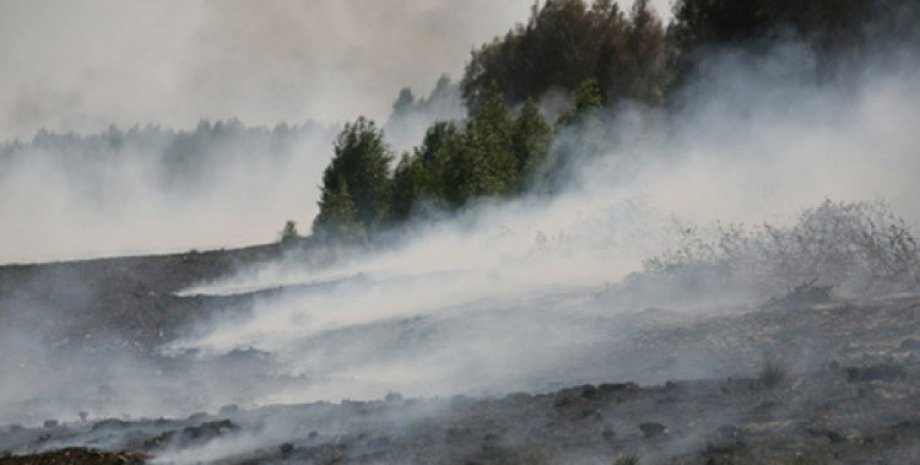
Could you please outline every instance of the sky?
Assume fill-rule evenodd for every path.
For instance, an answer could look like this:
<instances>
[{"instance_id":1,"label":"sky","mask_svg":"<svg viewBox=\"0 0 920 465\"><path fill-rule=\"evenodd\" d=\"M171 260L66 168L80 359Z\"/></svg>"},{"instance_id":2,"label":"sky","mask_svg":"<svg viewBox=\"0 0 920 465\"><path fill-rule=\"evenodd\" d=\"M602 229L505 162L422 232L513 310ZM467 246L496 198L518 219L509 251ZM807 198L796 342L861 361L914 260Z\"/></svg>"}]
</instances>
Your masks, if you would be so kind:
<instances>
[{"instance_id":1,"label":"sky","mask_svg":"<svg viewBox=\"0 0 920 465\"><path fill-rule=\"evenodd\" d=\"M29 139L41 128L57 131L95 132L112 125L156 123L175 128L191 128L200 119L240 118L244 123L272 125L280 121L299 122L310 120L341 122L362 115L384 119L400 88L408 86L425 95L442 72L458 78L473 48L526 19L534 0L159 0L155 1L87 0L0 0L0 140ZM667 0L653 2L660 12L668 10Z\"/></svg>"}]
</instances>

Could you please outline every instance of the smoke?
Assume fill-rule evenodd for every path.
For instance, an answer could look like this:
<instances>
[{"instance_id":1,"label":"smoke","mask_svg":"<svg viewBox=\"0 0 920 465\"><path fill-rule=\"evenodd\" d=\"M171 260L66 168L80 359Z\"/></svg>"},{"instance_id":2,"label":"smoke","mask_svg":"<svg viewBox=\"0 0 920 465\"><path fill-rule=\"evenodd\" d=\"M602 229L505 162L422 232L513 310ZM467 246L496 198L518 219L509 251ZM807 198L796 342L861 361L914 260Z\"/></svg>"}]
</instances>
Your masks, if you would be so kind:
<instances>
[{"instance_id":1,"label":"smoke","mask_svg":"<svg viewBox=\"0 0 920 465\"><path fill-rule=\"evenodd\" d=\"M298 127L246 128L236 121L200 124L194 131L176 132L155 127L110 130L102 134L85 137L41 133L29 144L0 147L0 205L6 226L0 234L0 262L86 258L104 255L180 251L266 243L276 240L282 224L289 219L308 225L316 211L315 194L336 128L310 124Z\"/></svg>"},{"instance_id":2,"label":"smoke","mask_svg":"<svg viewBox=\"0 0 920 465\"><path fill-rule=\"evenodd\" d=\"M676 245L679 237L667 233L674 221L709 225L716 221L759 224L766 221L783 230L794 227L799 212L831 198L844 202L884 198L914 226L919 218L913 174L918 169L917 140L910 135L917 122L917 68L915 62L868 67L857 76L829 84L809 79L814 61L805 47L784 43L765 56L753 57L734 52L713 57L688 89L680 111L671 120L641 107L623 107L604 119L603 154L584 153L566 191L553 198L532 197L496 204L484 203L451 221L420 225L394 248L378 252L347 255L331 268L304 267L296 263L279 263L243 271L236 277L187 289L189 295L223 295L285 286L287 290L261 299L246 318L202 323L196 335L170 344L166 351L198 349L210 355L250 346L273 353L291 374L321 374L340 381L327 389L267 394L265 401L300 401L340 395L378 397L390 390L421 395L542 389L575 380L635 380L659 383L679 373L688 376L732 375L749 361L717 365L711 354L685 353L665 372L609 355L625 340L628 316L665 300L674 309L763 302L763 288L724 290L703 300L681 300L683 289L666 280L652 281L643 294L622 300L615 286L628 276L643 272L643 262ZM772 286L770 292L786 292L783 286Z\"/></svg>"},{"instance_id":3,"label":"smoke","mask_svg":"<svg viewBox=\"0 0 920 465\"><path fill-rule=\"evenodd\" d=\"M107 0L72 2L46 0L39 2L0 2L0 55L6 68L0 83L0 139L30 140L43 128L56 133L101 134L112 125L124 128L153 123L166 127L193 128L201 118L215 120L237 118L253 126L314 121L330 127L364 114L384 123L400 90L408 86L424 97L443 73L459 78L470 50L527 17L532 0L482 1L461 4L439 0L363 2L245 1L161 2L141 5ZM201 177L202 195L179 198L160 185L149 160L160 156L153 147L107 159L95 169L107 175L77 176L63 159L66 149L44 147L46 154L12 166L5 159L0 170L0 193L4 223L13 225L2 232L0 262L82 258L103 255L162 252L269 242L286 219L298 220L304 230L315 212L319 174L331 154L331 134L318 134L291 149L291 155L281 162L260 162L263 153L239 147L221 147L243 163L221 162L214 175ZM402 151L417 143L430 119L463 116L455 88L434 95L423 111L392 118L387 128L394 148ZM86 198L86 190L103 190L107 198Z\"/></svg>"},{"instance_id":4,"label":"smoke","mask_svg":"<svg viewBox=\"0 0 920 465\"><path fill-rule=\"evenodd\" d=\"M280 121L344 121L362 114L382 121L400 89L407 86L425 93L442 73L460 76L470 50L525 19L533 0L474 1L461 4L444 0L326 1L280 0L269 2L196 0L134 4L113 0L77 1L46 0L25 3L7 0L0 2L0 53L5 69L0 84L0 139L29 138L41 128L61 132L97 133L112 124L123 126L153 122L173 127L191 127L201 118L218 119L237 117L252 124L272 125ZM655 3L664 15L668 10L665 0Z\"/></svg>"},{"instance_id":5,"label":"smoke","mask_svg":"<svg viewBox=\"0 0 920 465\"><path fill-rule=\"evenodd\" d=\"M580 382L621 381L660 382L668 378L743 374L751 360L717 361L709 354L687 351L665 366L648 364L630 347L637 313L661 301L656 296L680 293L653 281L649 293L622 300L616 292L622 279L643 270L643 261L675 246L679 238L670 236L667 229L675 219L706 225L718 219L727 222L770 222L778 227L791 227L800 208L818 205L826 198L849 200L885 198L913 223L918 219L911 178L917 145L909 135L916 122L917 69L911 62L868 70L854 79L822 86L805 78L800 66L810 58L803 49L789 44L758 60L733 53L715 58L689 90L679 115L670 119L642 107L623 107L604 118L603 155L583 154L566 190L552 198L538 196L476 205L455 219L416 226L389 248L376 251L347 251L330 267L289 260L240 271L237 276L188 288L181 295L222 296L274 289L254 295L249 312L202 320L180 338L161 346L161 356L202 368L253 350L269 355L250 375L232 379L261 379L256 388L238 381L207 387L210 399L196 399L201 407L232 401L248 405L344 398L378 398L390 391L421 395L539 390ZM133 405L131 391L118 389L124 410L150 413L171 404L176 387L199 383L198 368L168 372L162 383L144 377L158 366L130 360L106 365L130 367L130 379L145 379L144 397L158 402ZM673 299L667 304L676 310L707 305ZM100 366L89 357L67 364L74 367ZM750 303L751 294L733 294L736 303ZM96 376L123 379L123 375L88 370ZM20 385L10 399L29 393ZM40 384L54 385L52 368L43 374L52 380Z\"/></svg>"},{"instance_id":6,"label":"smoke","mask_svg":"<svg viewBox=\"0 0 920 465\"><path fill-rule=\"evenodd\" d=\"M481 1L461 4L440 0L362 2L277 0L269 3L246 1L167 1L140 5L108 0L75 2L46 0L26 3L11 1L0 2L0 53L7 71L0 80L0 103L6 110L0 113L0 139L30 137L42 127L56 131L97 132L113 124L124 126L154 122L173 127L190 127L201 118L217 119L238 117L252 124L272 125L280 121L342 121L363 114L383 120L400 88L428 89L442 72L458 76L472 47L502 33L527 14L531 0Z\"/></svg>"},{"instance_id":7,"label":"smoke","mask_svg":"<svg viewBox=\"0 0 920 465\"><path fill-rule=\"evenodd\" d=\"M915 129L920 121L920 67L910 55L900 61L868 62L844 79L819 83L812 78L816 60L806 48L791 42L758 57L731 51L712 56L685 89L674 115L628 103L600 117L604 131L573 156L578 160L563 190L552 197L536 195L505 201L483 201L449 220L414 225L385 249L343 250L331 266L288 260L241 269L234 277L192 285L178 295L206 299L234 295L250 304L244 311L231 309L198 322L160 346L152 361L101 353L62 359L16 333L28 323L4 323L3 353L23 353L23 360L62 363L25 377L13 376L0 384L8 418L28 413L19 406L37 396L40 413L70 408L70 394L83 403L89 394L69 390L27 389L36 386L60 386L57 367L68 366L92 379L139 379L139 383L104 389L99 397L122 401L98 407L99 416L123 409L137 415L164 415L164 406L213 408L227 401L248 405L380 397L390 392L424 396L538 391L584 382L631 381L658 383L669 379L750 374L751 354L719 354L689 349L670 354L663 363L635 340L660 314L648 309L669 294L664 318L706 317L714 306L759 303L760 294L741 289L727 299L682 299L681 289L663 279L625 300L619 293L623 281L646 271L642 263L680 244L667 230L672 224L762 223L793 231L798 213L829 198L843 202L883 199L913 227L920 221L915 174L920 170ZM239 231L242 217L272 228L313 203L300 197L316 186L291 173L319 173L312 136L288 151L291 160L273 164L259 177L251 162L231 161L188 214L171 198L156 202L161 182L145 182L150 166L127 161L104 197L115 206L98 210L73 195L94 183L61 188L73 180L40 155L13 165L2 209L37 225L1 242L13 251L38 249L38 241L71 246L82 229L96 233L110 251L116 222L145 226L124 232L144 231L131 246L166 238L160 247L173 243L166 230L181 225L183 242L193 231L204 231L203 243L227 231ZM216 51L200 62L201 75L250 75L241 88L263 81L241 70L252 68L274 70L268 74L290 76L290 56L328 54L321 69L351 69L336 60L354 60L363 72L384 74L389 62L361 47L404 40L372 30L344 39L353 56L320 46L329 29L302 31L292 19L290 26L207 27L198 39L218 47L227 40L250 59L270 50L260 61L222 60ZM348 24L348 3L307 12L278 3L265 14L269 17L332 17L335 31ZM41 236L55 225L30 210L74 214L62 236ZM131 197L143 198L148 218L195 218L203 224L170 220L160 230L142 222ZM238 450L220 443L213 449L179 452L177 460L213 459ZM316 48L297 52L246 39L272 36ZM242 372L223 363L242 354L258 354L257 361ZM222 25L260 17L244 6L242 15L227 9ZM587 131L563 134L557 144L578 148ZM396 19L383 2L368 9L366 15ZM242 208L213 216L197 216L217 204ZM383 91L346 80L359 96ZM233 92L218 86L205 100L218 100ZM321 73L314 82L332 86L343 84ZM34 373L21 367L4 366L5 373ZM208 393L184 404L185 392ZM156 376L163 363L181 366ZM312 41L292 41L292 34L308 34ZM271 215L258 216L265 205L272 205ZM258 101L274 101L270 89ZM266 440L247 438L247 447ZM315 109L333 104L319 99ZM363 100L343 101L342 109ZM79 295L80 279L70 284ZM802 364L823 362L811 356ZM236 151L244 160L252 151ZM283 198L289 204L265 204Z\"/></svg>"}]
</instances>

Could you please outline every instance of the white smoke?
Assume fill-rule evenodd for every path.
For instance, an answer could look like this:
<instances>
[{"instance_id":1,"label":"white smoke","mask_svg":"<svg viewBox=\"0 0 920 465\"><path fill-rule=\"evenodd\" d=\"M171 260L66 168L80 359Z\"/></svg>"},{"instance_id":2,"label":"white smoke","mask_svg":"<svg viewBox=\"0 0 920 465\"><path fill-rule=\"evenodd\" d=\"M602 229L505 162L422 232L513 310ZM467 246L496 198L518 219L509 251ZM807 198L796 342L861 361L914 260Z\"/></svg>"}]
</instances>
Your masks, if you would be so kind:
<instances>
[{"instance_id":1,"label":"white smoke","mask_svg":"<svg viewBox=\"0 0 920 465\"><path fill-rule=\"evenodd\" d=\"M830 198L841 201L885 198L914 225L920 217L913 177L920 167L918 140L911 134L919 122L918 69L914 62L866 68L861 76L823 85L809 79L811 56L805 49L789 43L758 59L731 53L712 58L697 81L691 84L677 116L667 121L643 108L622 108L609 120L609 154L584 161L568 190L552 200L538 197L496 204L481 204L456 220L423 226L395 249L353 256L330 268L311 268L283 262L244 272L234 278L188 289L187 294L222 294L291 285L289 290L259 299L249 317L203 324L197 336L174 342L167 350L199 349L215 355L249 345L276 354L291 373L327 377L337 382L312 389L266 394L267 402L334 399L340 395L378 397L391 390L423 395L459 392L534 389L575 379L662 381L675 373L654 373L609 355L621 335L623 315L644 309L642 300L610 301L594 297L629 274L642 270L641 262L673 244L664 232L673 219L700 223L768 221L779 227L790 226L798 212ZM715 364L704 355L686 353L684 375L732 375L710 372ZM755 295L739 296L738 304ZM665 296L670 289L652 289Z\"/></svg>"}]
</instances>

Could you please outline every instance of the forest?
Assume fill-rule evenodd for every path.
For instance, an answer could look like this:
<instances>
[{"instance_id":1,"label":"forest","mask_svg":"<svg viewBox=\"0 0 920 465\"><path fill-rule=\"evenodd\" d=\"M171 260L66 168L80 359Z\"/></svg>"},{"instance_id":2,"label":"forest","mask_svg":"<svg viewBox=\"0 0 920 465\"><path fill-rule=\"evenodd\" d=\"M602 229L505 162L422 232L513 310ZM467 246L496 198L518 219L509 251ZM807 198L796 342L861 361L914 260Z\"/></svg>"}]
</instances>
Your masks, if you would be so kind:
<instances>
[{"instance_id":1,"label":"forest","mask_svg":"<svg viewBox=\"0 0 920 465\"><path fill-rule=\"evenodd\" d=\"M565 181L568 168L577 156L602 156L602 149L591 141L610 140L602 122L625 104L669 113L680 107L682 89L708 57L720 52L763 53L783 40L807 48L814 58L809 72L818 83L841 80L860 63L872 57L873 51L890 43L917 43L916 22L920 8L907 0L826 0L802 3L788 0L680 0L673 5L672 20L666 24L644 0L637 0L626 10L611 0L547 0L533 5L529 19L472 52L458 87L467 113L466 118L434 122L414 149L398 154L389 148L383 128L363 116L346 125L334 142L334 156L323 175L319 213L311 227L317 239L363 243L378 233L417 220L458 211L471 202L553 192ZM393 111L407 113L432 106L426 99L415 102L410 90L403 89ZM563 94L566 107L547 105L547 96ZM294 223L288 223L283 234L284 241L298 237ZM442 95L450 83L442 81L438 87Z\"/></svg>"},{"instance_id":2,"label":"forest","mask_svg":"<svg viewBox=\"0 0 920 465\"><path fill-rule=\"evenodd\" d=\"M816 83L834 83L856 75L867 60L898 55L887 52L893 43L908 49L920 42L920 6L909 0L820 0L802 3L790 0L677 0L668 19L661 18L646 0L636 0L629 8L611 0L543 0L535 2L527 19L471 52L459 81L442 75L428 96L417 97L408 87L399 92L388 118L382 125L362 115L340 127L309 122L298 125L279 124L274 127L248 127L236 119L200 122L194 129L177 131L153 125L109 129L94 135L40 131L31 141L0 144L0 180L21 165L55 156L72 179L86 180L80 192L101 199L118 195L105 191L109 177L122 175L98 166L116 166L137 158L137 168L151 173L158 186L177 195L201 190L205 180L224 165L254 166L256 160L286 160L301 140L332 141L332 157L321 176L319 210L309 229L314 241L367 245L386 231L397 231L414 223L457 214L472 204L515 197L556 193L571 183L571 173L583 158L607 156L619 142L609 123L626 107L669 117L680 109L698 69L720 53L765 54L778 44L794 44L808 50L812 59L803 64ZM298 244L303 238L294 220L287 222L279 235L285 244ZM317 186L303 185L305 194Z\"/></svg>"}]
</instances>

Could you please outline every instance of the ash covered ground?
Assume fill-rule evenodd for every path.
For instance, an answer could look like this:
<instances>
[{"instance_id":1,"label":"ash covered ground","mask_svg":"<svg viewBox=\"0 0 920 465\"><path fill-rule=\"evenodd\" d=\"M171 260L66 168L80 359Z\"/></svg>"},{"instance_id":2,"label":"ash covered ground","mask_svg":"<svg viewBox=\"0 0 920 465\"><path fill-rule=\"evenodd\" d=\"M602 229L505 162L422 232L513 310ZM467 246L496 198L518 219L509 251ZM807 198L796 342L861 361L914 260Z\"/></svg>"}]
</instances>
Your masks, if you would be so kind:
<instances>
[{"instance_id":1,"label":"ash covered ground","mask_svg":"<svg viewBox=\"0 0 920 465\"><path fill-rule=\"evenodd\" d=\"M227 295L187 294L181 290L231 274L240 266L281 257L283 250L272 246L252 249L40 265L7 266L0 269L5 322L21 317L22 309L66 305L70 313L34 322L48 351L44 360L10 352L4 363L47 363L46 367L4 366L5 371L26 378L28 388L6 396L0 442L3 464L217 463L606 463L635 454L644 463L916 463L920 444L920 297L904 294L864 298L837 298L831 290L809 283L769 300L692 309L640 308L604 314L596 309L617 305L608 288L540 294L546 313L539 324L583 333L584 339L560 341L527 325L527 299L482 301L425 315L400 316L332 328L306 336L297 343L304 359L319 351L336 369L314 364L314 370L294 372L283 356L255 347L206 356L195 350L161 350L170 341L187 339L196 320L252 318L263 302L309 295L356 280L364 288L375 278L357 275L336 281L236 292ZM520 326L533 341L522 343L513 360L494 362L501 376L481 367L487 360L471 356L446 385L370 376L366 366L389 367L398 360L405 371L430 370L429 361L413 351L430 354L466 335L457 325L479 332L491 325L517 339ZM272 404L268 395L295 391L317 396L315 401ZM132 368L114 368L131 358ZM72 282L83 283L78 296ZM374 386L355 391L353 384Z\"/></svg>"}]
</instances>

